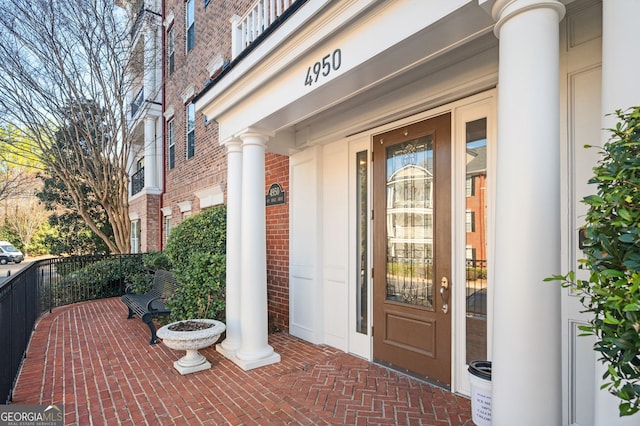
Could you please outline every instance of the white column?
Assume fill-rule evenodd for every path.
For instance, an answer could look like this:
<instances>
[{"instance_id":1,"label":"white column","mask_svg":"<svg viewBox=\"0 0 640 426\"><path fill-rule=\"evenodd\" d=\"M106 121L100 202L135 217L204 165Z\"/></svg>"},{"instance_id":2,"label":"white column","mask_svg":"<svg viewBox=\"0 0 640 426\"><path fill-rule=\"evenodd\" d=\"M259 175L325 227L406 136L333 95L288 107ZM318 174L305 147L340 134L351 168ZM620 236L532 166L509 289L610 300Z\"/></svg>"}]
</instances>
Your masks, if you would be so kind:
<instances>
[{"instance_id":1,"label":"white column","mask_svg":"<svg viewBox=\"0 0 640 426\"><path fill-rule=\"evenodd\" d=\"M235 360L235 353L240 348L241 338L240 318L241 314L241 248L242 174L242 142L238 139L232 139L223 143L227 150L227 205L226 268L226 339L215 348L229 359Z\"/></svg>"},{"instance_id":2,"label":"white column","mask_svg":"<svg viewBox=\"0 0 640 426\"><path fill-rule=\"evenodd\" d=\"M241 237L241 333L242 337L240 348L236 353L237 363L244 371L281 361L279 356L268 343L268 325L266 265L265 169L265 149L268 135L248 129L240 135L242 142L242 207L241 218L242 222Z\"/></svg>"},{"instance_id":3,"label":"white column","mask_svg":"<svg viewBox=\"0 0 640 426\"><path fill-rule=\"evenodd\" d=\"M156 146L156 127L155 123L156 119L152 116L147 115L144 120L144 159L145 157L144 166L145 170L144 172L145 184L143 188L158 189L157 157Z\"/></svg>"},{"instance_id":4,"label":"white column","mask_svg":"<svg viewBox=\"0 0 640 426\"><path fill-rule=\"evenodd\" d=\"M562 421L560 287L555 283L544 283L544 278L558 272L560 267L560 202L559 58L559 22L564 14L564 6L557 0L497 0L491 10L496 21L495 33L499 38L498 126L495 251L494 312L492 388L492 417L494 425L560 425Z\"/></svg>"},{"instance_id":5,"label":"white column","mask_svg":"<svg viewBox=\"0 0 640 426\"><path fill-rule=\"evenodd\" d=\"M619 109L624 110L633 106L640 105L640 91L638 87L638 71L640 67L640 48L638 47L637 18L640 14L640 0L603 0L602 69L602 129L614 128L618 117L608 115ZM618 407L620 400L600 388L605 367L597 360L595 371L596 378L595 407L595 426L626 425L636 425L640 423L640 413L630 417L620 418ZM602 134L602 143L610 139L611 133L605 130Z\"/></svg>"},{"instance_id":6,"label":"white column","mask_svg":"<svg viewBox=\"0 0 640 426\"><path fill-rule=\"evenodd\" d=\"M154 100L156 97L156 83L155 79L156 75L156 55L157 57L156 48L156 29L149 25L144 34L143 73L144 77L143 85L144 87L144 100Z\"/></svg>"}]
</instances>

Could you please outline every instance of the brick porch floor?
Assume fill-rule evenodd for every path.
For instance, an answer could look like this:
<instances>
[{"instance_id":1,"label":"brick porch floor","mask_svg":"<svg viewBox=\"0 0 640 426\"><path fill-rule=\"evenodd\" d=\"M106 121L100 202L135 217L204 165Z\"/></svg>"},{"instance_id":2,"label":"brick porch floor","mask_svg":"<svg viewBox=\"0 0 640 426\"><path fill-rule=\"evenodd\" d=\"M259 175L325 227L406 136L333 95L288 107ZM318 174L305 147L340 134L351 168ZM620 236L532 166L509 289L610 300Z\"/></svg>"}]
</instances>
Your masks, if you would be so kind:
<instances>
[{"instance_id":1,"label":"brick porch floor","mask_svg":"<svg viewBox=\"0 0 640 426\"><path fill-rule=\"evenodd\" d=\"M66 424L145 425L188 424L233 425L314 425L318 424L375 425L473 425L469 400L326 346L313 345L284 333L269 335L269 342L282 357L283 362L246 372L217 353L213 347L201 351L213 365L211 370L181 376L171 364L185 353L172 350L161 344L148 345L149 329L138 319L126 320L126 309L118 297L64 307L42 317L36 327L13 397L13 404L55 404L64 406Z\"/></svg>"}]
</instances>

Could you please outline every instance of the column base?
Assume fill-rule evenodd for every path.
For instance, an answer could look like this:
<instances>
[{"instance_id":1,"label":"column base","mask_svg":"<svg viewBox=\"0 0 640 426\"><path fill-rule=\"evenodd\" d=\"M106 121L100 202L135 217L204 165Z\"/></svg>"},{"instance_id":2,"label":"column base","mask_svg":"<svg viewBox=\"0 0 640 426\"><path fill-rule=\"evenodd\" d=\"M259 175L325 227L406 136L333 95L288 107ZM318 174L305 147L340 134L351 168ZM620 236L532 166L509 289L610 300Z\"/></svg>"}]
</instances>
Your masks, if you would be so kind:
<instances>
[{"instance_id":1,"label":"column base","mask_svg":"<svg viewBox=\"0 0 640 426\"><path fill-rule=\"evenodd\" d=\"M266 357L257 359L248 360L244 359L239 359L236 355L232 361L245 371L253 369L280 362L281 358L279 354L272 352L272 354Z\"/></svg>"},{"instance_id":2,"label":"column base","mask_svg":"<svg viewBox=\"0 0 640 426\"><path fill-rule=\"evenodd\" d=\"M272 346L266 346L263 350L256 353L241 353L241 351L237 351L233 354L228 353L228 355L220 352L245 371L280 362L281 360L281 356L273 351Z\"/></svg>"},{"instance_id":3,"label":"column base","mask_svg":"<svg viewBox=\"0 0 640 426\"><path fill-rule=\"evenodd\" d=\"M225 346L223 341L223 343L219 344L216 345L216 351L224 356L224 357L233 361L236 357L236 353L238 349L239 348L230 348Z\"/></svg>"}]
</instances>

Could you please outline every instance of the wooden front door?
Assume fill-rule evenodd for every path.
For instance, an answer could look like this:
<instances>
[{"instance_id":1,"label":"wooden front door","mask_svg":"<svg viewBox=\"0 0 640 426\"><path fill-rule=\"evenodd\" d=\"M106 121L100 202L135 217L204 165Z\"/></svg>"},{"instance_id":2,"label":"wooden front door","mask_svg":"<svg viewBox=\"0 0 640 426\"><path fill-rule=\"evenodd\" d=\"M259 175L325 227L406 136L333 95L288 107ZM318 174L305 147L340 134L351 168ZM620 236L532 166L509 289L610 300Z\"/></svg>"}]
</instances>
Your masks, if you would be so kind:
<instances>
[{"instance_id":1,"label":"wooden front door","mask_svg":"<svg viewBox=\"0 0 640 426\"><path fill-rule=\"evenodd\" d=\"M373 141L373 198L374 212L373 227L374 337L373 356L375 360L448 387L451 381L451 273L451 115L447 114L374 136Z\"/></svg>"}]
</instances>

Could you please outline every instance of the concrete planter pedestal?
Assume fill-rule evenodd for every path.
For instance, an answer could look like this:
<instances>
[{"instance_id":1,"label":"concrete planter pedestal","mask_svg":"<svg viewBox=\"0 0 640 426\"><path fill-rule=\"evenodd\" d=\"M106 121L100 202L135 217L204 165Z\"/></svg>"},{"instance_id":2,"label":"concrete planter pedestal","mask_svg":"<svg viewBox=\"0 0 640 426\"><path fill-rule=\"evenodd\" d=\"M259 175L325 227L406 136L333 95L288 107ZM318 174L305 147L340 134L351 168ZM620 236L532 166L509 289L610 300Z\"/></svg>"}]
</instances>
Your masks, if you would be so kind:
<instances>
[{"instance_id":1,"label":"concrete planter pedestal","mask_svg":"<svg viewBox=\"0 0 640 426\"><path fill-rule=\"evenodd\" d=\"M172 349L186 351L186 355L173 363L174 367L182 375L204 370L209 369L211 365L204 356L197 351L215 343L226 328L225 324L219 321L208 319L195 319L190 321L212 324L213 326L205 329L190 331L175 331L168 328L183 321L180 321L169 324L162 327L157 331L157 335L165 345Z\"/></svg>"}]
</instances>

